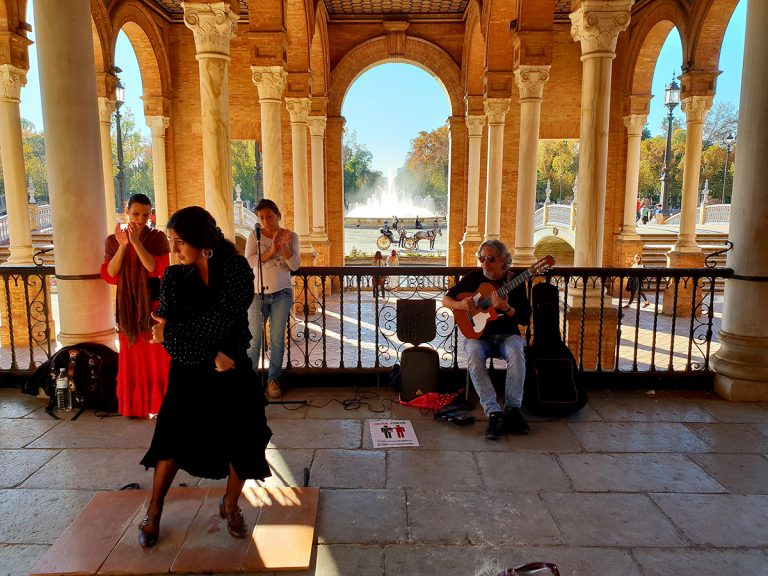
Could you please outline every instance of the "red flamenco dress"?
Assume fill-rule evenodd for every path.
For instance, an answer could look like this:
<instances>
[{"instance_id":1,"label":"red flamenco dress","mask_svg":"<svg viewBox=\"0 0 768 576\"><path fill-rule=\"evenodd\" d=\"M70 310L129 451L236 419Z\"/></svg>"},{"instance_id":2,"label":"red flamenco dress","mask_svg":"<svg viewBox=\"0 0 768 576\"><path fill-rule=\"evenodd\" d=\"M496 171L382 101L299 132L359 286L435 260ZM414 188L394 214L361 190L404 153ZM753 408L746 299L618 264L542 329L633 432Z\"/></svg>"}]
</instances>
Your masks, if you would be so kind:
<instances>
[{"instance_id":1,"label":"red flamenco dress","mask_svg":"<svg viewBox=\"0 0 768 576\"><path fill-rule=\"evenodd\" d=\"M128 244L121 269L116 276L111 276L106 267L117 251L119 245L113 233L106 239L106 256L101 268L101 277L110 284L117 285L116 312L119 335L119 348L117 386L118 410L121 415L128 417L146 417L159 412L167 388L170 358L162 345L149 343L152 337L150 312L157 309L159 302L159 281L169 263L169 246L165 233L145 227L139 236L143 246L154 257L155 267L152 273L148 272L141 262L132 244Z\"/></svg>"}]
</instances>

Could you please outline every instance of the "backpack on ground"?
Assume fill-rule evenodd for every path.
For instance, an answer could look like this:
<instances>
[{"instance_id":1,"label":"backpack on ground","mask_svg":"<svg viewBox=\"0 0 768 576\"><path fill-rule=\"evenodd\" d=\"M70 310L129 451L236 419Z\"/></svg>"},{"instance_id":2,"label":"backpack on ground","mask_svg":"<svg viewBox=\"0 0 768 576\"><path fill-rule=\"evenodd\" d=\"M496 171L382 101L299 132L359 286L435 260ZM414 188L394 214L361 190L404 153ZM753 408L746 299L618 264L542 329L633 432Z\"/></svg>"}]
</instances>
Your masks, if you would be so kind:
<instances>
[{"instance_id":1,"label":"backpack on ground","mask_svg":"<svg viewBox=\"0 0 768 576\"><path fill-rule=\"evenodd\" d=\"M533 343L526 348L526 374L523 404L531 413L542 416L566 416L581 409L587 403L587 393L583 373L579 372L574 356L561 337L559 322L560 316L559 293L557 286L546 282L535 284L532 293L533 323Z\"/></svg>"},{"instance_id":2,"label":"backpack on ground","mask_svg":"<svg viewBox=\"0 0 768 576\"><path fill-rule=\"evenodd\" d=\"M107 346L95 343L81 343L61 348L35 371L24 391L31 394L37 394L38 389L42 388L50 399L48 409L54 409L56 402L55 395L56 379L63 367L71 383L73 409L91 409L109 412L117 412L116 384L118 364L118 353Z\"/></svg>"}]
</instances>

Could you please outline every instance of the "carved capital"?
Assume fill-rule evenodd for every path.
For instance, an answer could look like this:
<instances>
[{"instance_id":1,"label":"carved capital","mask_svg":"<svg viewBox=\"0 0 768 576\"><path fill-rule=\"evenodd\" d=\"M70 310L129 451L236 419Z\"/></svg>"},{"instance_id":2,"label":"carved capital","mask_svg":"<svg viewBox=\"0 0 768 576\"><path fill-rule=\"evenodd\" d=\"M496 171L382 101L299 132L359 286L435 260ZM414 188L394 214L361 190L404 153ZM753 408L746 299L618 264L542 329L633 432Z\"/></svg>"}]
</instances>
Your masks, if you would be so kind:
<instances>
[{"instance_id":1,"label":"carved capital","mask_svg":"<svg viewBox=\"0 0 768 576\"><path fill-rule=\"evenodd\" d=\"M707 113L711 107L713 102L713 96L692 96L681 100L681 108L686 115L686 121L688 124L693 123L703 123Z\"/></svg>"},{"instance_id":2,"label":"carved capital","mask_svg":"<svg viewBox=\"0 0 768 576\"><path fill-rule=\"evenodd\" d=\"M287 72L280 66L251 66L252 80L257 87L259 95L260 101L280 101L287 81Z\"/></svg>"},{"instance_id":3,"label":"carved capital","mask_svg":"<svg viewBox=\"0 0 768 576\"><path fill-rule=\"evenodd\" d=\"M466 118L466 122L469 138L477 137L478 138L482 136L482 132L485 121L485 116L469 115Z\"/></svg>"},{"instance_id":4,"label":"carved capital","mask_svg":"<svg viewBox=\"0 0 768 576\"><path fill-rule=\"evenodd\" d=\"M298 123L306 124L311 107L311 98L286 98L285 101L290 117L291 124Z\"/></svg>"},{"instance_id":5,"label":"carved capital","mask_svg":"<svg viewBox=\"0 0 768 576\"><path fill-rule=\"evenodd\" d=\"M572 22L571 31L572 38L576 41L581 43L582 57L593 56L614 57L619 33L627 29L630 22L631 6L635 0L582 0L581 5L577 10L569 15Z\"/></svg>"},{"instance_id":6,"label":"carved capital","mask_svg":"<svg viewBox=\"0 0 768 576\"><path fill-rule=\"evenodd\" d=\"M520 100L537 100L541 101L543 97L543 91L544 85L549 78L549 65L543 66L521 65L514 71L515 75L515 80L518 86Z\"/></svg>"},{"instance_id":7,"label":"carved capital","mask_svg":"<svg viewBox=\"0 0 768 576\"><path fill-rule=\"evenodd\" d=\"M489 126L495 124L505 124L505 116L510 106L510 99L506 98L487 98L485 101L485 111L488 121Z\"/></svg>"},{"instance_id":8,"label":"carved capital","mask_svg":"<svg viewBox=\"0 0 768 576\"><path fill-rule=\"evenodd\" d=\"M110 125L111 123L111 115L115 112L116 108L116 103L115 101L105 97L98 97L99 122L103 124Z\"/></svg>"},{"instance_id":9,"label":"carved capital","mask_svg":"<svg viewBox=\"0 0 768 576\"><path fill-rule=\"evenodd\" d=\"M327 118L324 116L310 116L307 118L307 122L310 132L310 136L316 136L323 137L325 133Z\"/></svg>"},{"instance_id":10,"label":"carved capital","mask_svg":"<svg viewBox=\"0 0 768 576\"><path fill-rule=\"evenodd\" d=\"M219 2L210 4L187 2L181 2L184 13L184 24L193 31L198 59L205 57L229 58L230 50L230 40L236 34L238 16L230 10L229 2Z\"/></svg>"},{"instance_id":11,"label":"carved capital","mask_svg":"<svg viewBox=\"0 0 768 576\"><path fill-rule=\"evenodd\" d=\"M647 120L647 115L631 114L632 115L625 116L623 120L629 136L641 136L643 128Z\"/></svg>"},{"instance_id":12,"label":"carved capital","mask_svg":"<svg viewBox=\"0 0 768 576\"><path fill-rule=\"evenodd\" d=\"M145 121L151 132L153 138L157 137L164 138L167 129L169 125L170 118L165 116L145 116Z\"/></svg>"},{"instance_id":13,"label":"carved capital","mask_svg":"<svg viewBox=\"0 0 768 576\"><path fill-rule=\"evenodd\" d=\"M26 85L26 71L10 64L0 64L0 100L5 101L20 102L20 92L22 87Z\"/></svg>"}]
</instances>

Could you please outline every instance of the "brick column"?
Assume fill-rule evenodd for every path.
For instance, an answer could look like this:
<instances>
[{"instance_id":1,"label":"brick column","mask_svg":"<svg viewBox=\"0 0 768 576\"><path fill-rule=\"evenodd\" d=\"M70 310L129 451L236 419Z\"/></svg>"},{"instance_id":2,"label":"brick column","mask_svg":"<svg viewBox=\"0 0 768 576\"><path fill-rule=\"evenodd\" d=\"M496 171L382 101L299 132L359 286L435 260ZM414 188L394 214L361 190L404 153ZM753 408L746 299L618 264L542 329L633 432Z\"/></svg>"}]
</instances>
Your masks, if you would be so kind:
<instances>
[{"instance_id":1,"label":"brick column","mask_svg":"<svg viewBox=\"0 0 768 576\"><path fill-rule=\"evenodd\" d=\"M115 195L113 163L111 141L111 123L112 115L115 111L116 107L115 101L104 97L98 97L99 115L100 137L102 157L102 167L104 178L104 189L107 230L111 233L114 229L116 225Z\"/></svg>"},{"instance_id":2,"label":"brick column","mask_svg":"<svg viewBox=\"0 0 768 576\"><path fill-rule=\"evenodd\" d=\"M447 216L446 220L447 224L448 245L447 266L458 266L462 265L461 242L463 228L465 207L467 209L465 168L466 148L466 131L465 118L461 116L450 116L448 120L449 124L449 187Z\"/></svg>"},{"instance_id":3,"label":"brick column","mask_svg":"<svg viewBox=\"0 0 768 576\"><path fill-rule=\"evenodd\" d=\"M489 127L488 144L487 178L486 197L485 230L485 239L500 239L502 173L505 117L510 105L510 98L486 98L484 105Z\"/></svg>"},{"instance_id":4,"label":"brick column","mask_svg":"<svg viewBox=\"0 0 768 576\"><path fill-rule=\"evenodd\" d=\"M598 0L582 0L578 9L569 15L572 22L571 33L574 41L580 42L583 66L581 104L579 166L579 192L575 231L576 242L574 266L601 266L604 226L612 65L619 33L628 27L633 0L619 0L609 3ZM600 290L587 287L586 300L577 294L570 298L568 317L568 342L575 354L574 339L584 331L584 367L591 368L597 365L597 342L602 338L602 364L605 365L615 342L617 310L607 306L602 312L602 325L599 308Z\"/></svg>"},{"instance_id":5,"label":"brick column","mask_svg":"<svg viewBox=\"0 0 768 576\"><path fill-rule=\"evenodd\" d=\"M56 267L60 323L59 341L64 345L86 342L96 342L114 346L115 336L110 287L98 275L104 256L104 241L107 231L96 80L89 0L69 0L64 9L50 2L34 2L43 117L46 134L47 173L50 187L54 244L56 248ZM88 226L83 225L82 217L83 205L89 208Z\"/></svg>"},{"instance_id":6,"label":"brick column","mask_svg":"<svg viewBox=\"0 0 768 576\"><path fill-rule=\"evenodd\" d=\"M299 239L302 264L308 266L314 264L316 253L309 239L308 182L307 141L307 120L311 107L311 98L286 98L286 106L290 114L291 133L294 212L294 226Z\"/></svg>"},{"instance_id":7,"label":"brick column","mask_svg":"<svg viewBox=\"0 0 768 576\"><path fill-rule=\"evenodd\" d=\"M521 65L515 71L515 79L519 89L520 111L520 126L518 168L518 179L513 266L529 266L536 261L533 244L535 203L537 174L537 157L539 138L540 112L544 86L549 77L550 66L541 66Z\"/></svg>"},{"instance_id":8,"label":"brick column","mask_svg":"<svg viewBox=\"0 0 768 576\"><path fill-rule=\"evenodd\" d=\"M483 239L480 233L478 211L480 196L479 192L480 180L480 165L482 133L486 117L478 115L466 115L466 122L468 137L468 149L466 223L466 228L462 242L462 265L467 266L476 265L475 257L479 246Z\"/></svg>"},{"instance_id":9,"label":"brick column","mask_svg":"<svg viewBox=\"0 0 768 576\"><path fill-rule=\"evenodd\" d=\"M326 153L327 187L326 198L327 220L327 229L330 245L330 253L329 266L344 266L344 234L343 185L342 144L343 130L345 119L339 116L327 118L326 137Z\"/></svg>"},{"instance_id":10,"label":"brick column","mask_svg":"<svg viewBox=\"0 0 768 576\"><path fill-rule=\"evenodd\" d=\"M153 179L155 202L156 221L158 230L166 231L166 224L169 217L167 190L167 184L165 139L166 131L169 125L169 118L164 116L149 116L145 118L147 126L151 129L152 141Z\"/></svg>"},{"instance_id":11,"label":"brick column","mask_svg":"<svg viewBox=\"0 0 768 576\"><path fill-rule=\"evenodd\" d=\"M234 241L234 221L231 170L228 70L230 58L230 39L235 36L237 25L237 15L231 11L228 2L206 3L182 2L185 25L193 31L199 70L200 85L203 176L206 206L227 238Z\"/></svg>"},{"instance_id":12,"label":"brick column","mask_svg":"<svg viewBox=\"0 0 768 576\"><path fill-rule=\"evenodd\" d=\"M768 26L768 2L749 2L747 6L744 70L749 72L743 75L739 119L739 149L745 153L737 154L731 213L730 237L735 246L728 256L728 266L734 269L735 275L726 282L722 324L718 336L722 346L712 357L712 365L716 371L715 390L721 397L737 401L768 401L768 269L768 252L764 250L766 234L765 224L768 219L768 204L765 200L765 166L754 159L768 159L768 140L764 137L768 130L768 36L764 33Z\"/></svg>"},{"instance_id":13,"label":"brick column","mask_svg":"<svg viewBox=\"0 0 768 576\"><path fill-rule=\"evenodd\" d=\"M0 158L4 174L10 254L5 265L23 265L32 264L32 243L27 196L20 111L19 107L21 87L26 84L26 71L10 64L0 64Z\"/></svg>"},{"instance_id":14,"label":"brick column","mask_svg":"<svg viewBox=\"0 0 768 576\"><path fill-rule=\"evenodd\" d=\"M284 209L282 166L281 115L282 95L287 79L287 74L281 66L251 66L252 80L257 87L259 96L262 143L262 157L264 193L264 197L273 200L280 208Z\"/></svg>"}]
</instances>

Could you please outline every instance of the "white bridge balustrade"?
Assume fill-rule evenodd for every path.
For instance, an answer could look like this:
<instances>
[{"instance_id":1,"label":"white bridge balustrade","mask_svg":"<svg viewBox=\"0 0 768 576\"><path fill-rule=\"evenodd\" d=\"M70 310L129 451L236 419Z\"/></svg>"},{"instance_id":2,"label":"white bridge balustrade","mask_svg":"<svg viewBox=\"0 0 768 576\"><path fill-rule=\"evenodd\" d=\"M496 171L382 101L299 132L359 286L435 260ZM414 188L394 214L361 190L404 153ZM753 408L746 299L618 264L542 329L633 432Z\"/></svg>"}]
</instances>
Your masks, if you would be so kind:
<instances>
[{"instance_id":1,"label":"white bridge balustrade","mask_svg":"<svg viewBox=\"0 0 768 576\"><path fill-rule=\"evenodd\" d=\"M696 222L700 224L728 224L730 220L731 204L714 204L716 205L698 206L696 216ZM680 212L667 219L663 224L668 225L679 226L680 222ZM705 211L702 218L702 209Z\"/></svg>"},{"instance_id":2,"label":"white bridge balustrade","mask_svg":"<svg viewBox=\"0 0 768 576\"><path fill-rule=\"evenodd\" d=\"M48 203L43 205L31 205L36 208L30 211L30 222L31 230L38 231L48 230L52 227L51 212L51 208ZM8 243L9 239L8 226L8 214L3 214L0 218L0 244Z\"/></svg>"}]
</instances>

